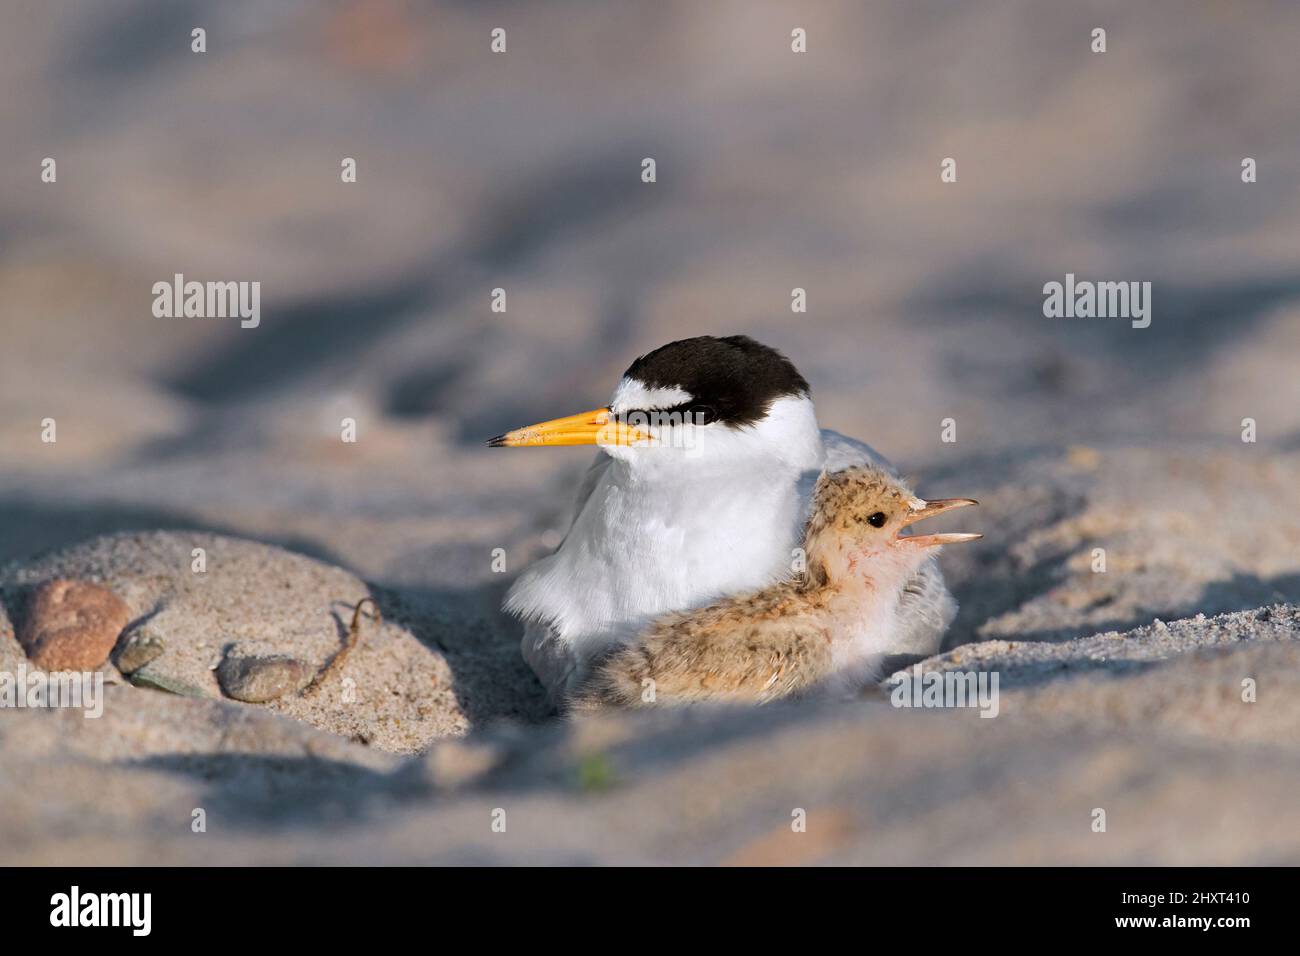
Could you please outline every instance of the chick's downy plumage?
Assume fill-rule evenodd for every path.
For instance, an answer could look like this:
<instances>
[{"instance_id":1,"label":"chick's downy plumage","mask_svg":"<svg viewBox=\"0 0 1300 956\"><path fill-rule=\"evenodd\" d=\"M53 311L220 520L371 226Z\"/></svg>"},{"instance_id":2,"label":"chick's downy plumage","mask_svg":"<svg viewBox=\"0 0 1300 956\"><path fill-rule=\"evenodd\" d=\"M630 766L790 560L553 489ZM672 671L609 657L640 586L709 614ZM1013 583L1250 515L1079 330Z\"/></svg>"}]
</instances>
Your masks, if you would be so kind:
<instances>
[{"instance_id":1,"label":"chick's downy plumage","mask_svg":"<svg viewBox=\"0 0 1300 956\"><path fill-rule=\"evenodd\" d=\"M601 657L571 702L572 710L719 700L762 702L819 688L844 689L862 685L891 644L900 621L900 606L919 568L931 561L938 546L979 538L978 534L911 535L908 530L916 521L974 503L969 498L928 501L917 498L900 480L879 467L859 466L820 477L804 536L804 567L788 580L687 613L670 614L658 620L632 642Z\"/></svg>"}]
</instances>

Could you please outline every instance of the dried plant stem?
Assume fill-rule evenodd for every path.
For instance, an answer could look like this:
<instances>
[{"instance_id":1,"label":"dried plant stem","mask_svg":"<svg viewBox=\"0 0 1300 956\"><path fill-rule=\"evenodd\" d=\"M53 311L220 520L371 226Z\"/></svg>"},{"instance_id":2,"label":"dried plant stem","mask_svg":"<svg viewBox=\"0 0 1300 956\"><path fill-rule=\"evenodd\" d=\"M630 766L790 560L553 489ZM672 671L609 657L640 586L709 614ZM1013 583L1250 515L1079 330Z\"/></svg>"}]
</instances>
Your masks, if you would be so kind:
<instances>
[{"instance_id":1,"label":"dried plant stem","mask_svg":"<svg viewBox=\"0 0 1300 956\"><path fill-rule=\"evenodd\" d=\"M371 615L378 625L382 623L382 615L376 602L370 597L364 597L355 604L346 640L343 646L318 673L304 692L304 695L313 694L336 671L340 668L360 640L360 624L362 608L368 603L371 608Z\"/></svg>"}]
</instances>

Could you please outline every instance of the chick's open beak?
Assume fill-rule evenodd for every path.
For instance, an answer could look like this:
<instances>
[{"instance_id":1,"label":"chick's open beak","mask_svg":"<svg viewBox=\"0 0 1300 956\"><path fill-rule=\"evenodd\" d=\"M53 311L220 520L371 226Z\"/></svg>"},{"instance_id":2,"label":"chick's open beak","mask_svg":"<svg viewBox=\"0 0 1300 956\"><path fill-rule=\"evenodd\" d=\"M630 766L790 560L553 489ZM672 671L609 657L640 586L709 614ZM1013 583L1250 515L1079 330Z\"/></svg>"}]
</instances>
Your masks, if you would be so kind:
<instances>
[{"instance_id":1,"label":"chick's open beak","mask_svg":"<svg viewBox=\"0 0 1300 956\"><path fill-rule=\"evenodd\" d=\"M574 445L630 445L651 440L649 434L620 420L606 408L598 408L571 416L550 420L508 432L487 441L490 447L557 446Z\"/></svg>"},{"instance_id":2,"label":"chick's open beak","mask_svg":"<svg viewBox=\"0 0 1300 956\"><path fill-rule=\"evenodd\" d=\"M919 521L960 508L978 505L976 500L964 498L925 500L918 499L913 505L912 513L906 518L902 527L905 528ZM981 533L942 533L914 536L901 534L901 528L898 541L912 546L921 547L930 547L976 540L983 537Z\"/></svg>"}]
</instances>

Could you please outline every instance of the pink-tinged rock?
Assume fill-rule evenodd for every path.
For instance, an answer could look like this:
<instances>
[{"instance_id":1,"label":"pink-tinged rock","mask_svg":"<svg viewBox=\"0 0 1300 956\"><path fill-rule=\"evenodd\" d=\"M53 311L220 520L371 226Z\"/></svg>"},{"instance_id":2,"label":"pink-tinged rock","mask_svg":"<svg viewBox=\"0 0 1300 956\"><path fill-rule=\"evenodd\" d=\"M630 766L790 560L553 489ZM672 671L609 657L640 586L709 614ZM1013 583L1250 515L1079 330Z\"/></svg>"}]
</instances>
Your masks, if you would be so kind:
<instances>
[{"instance_id":1,"label":"pink-tinged rock","mask_svg":"<svg viewBox=\"0 0 1300 956\"><path fill-rule=\"evenodd\" d=\"M97 669L105 662L129 620L129 610L123 601L107 588L87 582L63 579L57 579L39 585L30 601L24 625L17 635L32 662L38 667L48 671L84 671Z\"/></svg>"}]
</instances>

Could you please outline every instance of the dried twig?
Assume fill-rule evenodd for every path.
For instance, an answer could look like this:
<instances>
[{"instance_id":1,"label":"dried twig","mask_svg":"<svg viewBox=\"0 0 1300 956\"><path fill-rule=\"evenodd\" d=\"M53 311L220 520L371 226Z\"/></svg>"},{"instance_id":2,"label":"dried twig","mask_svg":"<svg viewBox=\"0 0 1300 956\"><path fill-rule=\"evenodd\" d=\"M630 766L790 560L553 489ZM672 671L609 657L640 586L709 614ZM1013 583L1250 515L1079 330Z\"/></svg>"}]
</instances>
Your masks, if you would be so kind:
<instances>
[{"instance_id":1,"label":"dried twig","mask_svg":"<svg viewBox=\"0 0 1300 956\"><path fill-rule=\"evenodd\" d=\"M372 611L371 615L377 624L382 624L382 613L372 597L364 597L355 604L347 638L343 646L318 673L304 691L304 696L316 692L332 673L339 669L360 640L360 624L362 607L369 603Z\"/></svg>"}]
</instances>

